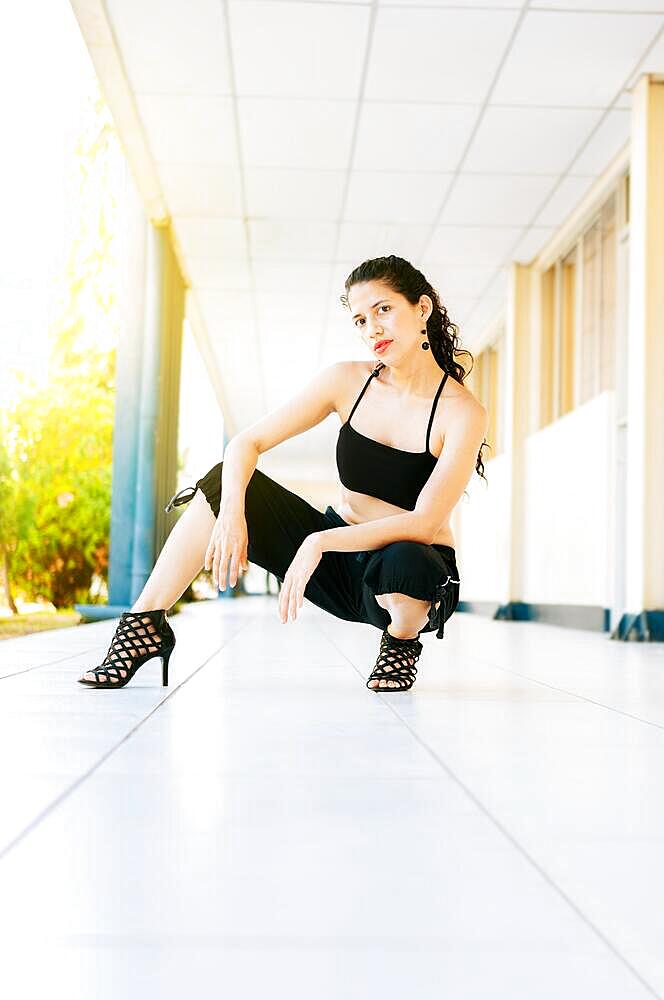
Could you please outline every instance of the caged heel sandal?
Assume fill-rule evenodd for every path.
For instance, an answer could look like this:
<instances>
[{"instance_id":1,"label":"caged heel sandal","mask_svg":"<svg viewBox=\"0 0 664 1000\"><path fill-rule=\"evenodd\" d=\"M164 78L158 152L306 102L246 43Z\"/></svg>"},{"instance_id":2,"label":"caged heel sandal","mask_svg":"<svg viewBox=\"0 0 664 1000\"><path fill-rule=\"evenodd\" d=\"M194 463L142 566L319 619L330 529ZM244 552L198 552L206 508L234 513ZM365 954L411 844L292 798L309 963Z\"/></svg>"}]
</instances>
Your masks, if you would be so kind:
<instances>
[{"instance_id":1,"label":"caged heel sandal","mask_svg":"<svg viewBox=\"0 0 664 1000\"><path fill-rule=\"evenodd\" d=\"M124 612L121 616L109 649L104 660L100 666L86 672L94 677L83 676L77 679L80 683L97 688L121 687L128 683L140 667L151 658L158 656L162 658L162 685L168 687L168 669L170 657L175 645L175 635L169 623L164 609L139 612Z\"/></svg>"},{"instance_id":2,"label":"caged heel sandal","mask_svg":"<svg viewBox=\"0 0 664 1000\"><path fill-rule=\"evenodd\" d=\"M416 663L424 647L417 637L402 639L392 636L386 628L382 635L379 655L375 665L366 683L370 690L384 692L404 690L410 689L415 681L417 670ZM376 682L385 681L382 687L379 682L372 686L372 682Z\"/></svg>"}]
</instances>

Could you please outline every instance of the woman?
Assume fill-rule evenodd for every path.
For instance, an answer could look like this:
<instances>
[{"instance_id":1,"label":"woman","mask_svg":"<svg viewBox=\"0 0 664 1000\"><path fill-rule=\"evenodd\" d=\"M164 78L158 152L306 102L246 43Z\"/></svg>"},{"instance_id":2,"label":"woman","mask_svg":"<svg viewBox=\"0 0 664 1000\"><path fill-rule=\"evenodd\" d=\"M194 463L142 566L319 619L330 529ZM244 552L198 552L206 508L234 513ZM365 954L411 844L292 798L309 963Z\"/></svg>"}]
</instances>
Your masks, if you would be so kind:
<instances>
[{"instance_id":1,"label":"woman","mask_svg":"<svg viewBox=\"0 0 664 1000\"><path fill-rule=\"evenodd\" d=\"M341 619L368 623L382 629L379 655L366 686L374 690L408 690L414 682L422 645L418 635L437 628L436 637L443 638L443 627L458 605L460 583L449 519L474 470L483 476L481 452L488 424L487 411L462 383L466 370L453 359L457 350L456 328L429 281L406 260L393 256L367 260L348 276L341 300L374 360L343 362L327 367L297 397L237 435L228 443L224 458L193 486L177 492L165 509L192 502L167 539L143 591L130 612L123 613L103 664L78 680L96 687L122 687L143 663L155 655L162 657L164 686L175 636L165 614L205 566L220 589L234 585L250 560L272 572L281 583L278 606L281 623L295 619L304 597ZM321 422L334 411L342 420L336 452L341 488L340 509L328 506L324 514L255 468L260 454Z\"/></svg>"}]
</instances>

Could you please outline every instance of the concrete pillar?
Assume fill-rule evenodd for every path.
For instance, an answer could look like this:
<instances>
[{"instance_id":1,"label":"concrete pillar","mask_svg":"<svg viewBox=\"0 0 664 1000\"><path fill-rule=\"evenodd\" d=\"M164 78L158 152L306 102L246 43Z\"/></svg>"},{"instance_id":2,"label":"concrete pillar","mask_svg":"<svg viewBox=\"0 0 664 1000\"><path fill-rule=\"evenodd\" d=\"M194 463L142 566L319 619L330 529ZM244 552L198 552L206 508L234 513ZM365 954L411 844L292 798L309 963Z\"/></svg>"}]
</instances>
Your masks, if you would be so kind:
<instances>
[{"instance_id":1,"label":"concrete pillar","mask_svg":"<svg viewBox=\"0 0 664 1000\"><path fill-rule=\"evenodd\" d=\"M169 227L156 227L146 221L141 203L133 188L128 260L128 294L125 311L126 321L117 353L109 573L108 605L75 605L86 621L117 616L130 608L142 590L172 525L162 510L177 488L177 443L184 294L184 284L174 255Z\"/></svg>"},{"instance_id":2,"label":"concrete pillar","mask_svg":"<svg viewBox=\"0 0 664 1000\"><path fill-rule=\"evenodd\" d=\"M137 452L136 492L133 528L132 563L130 586L130 599L132 603L140 593L148 577L155 560L157 457L162 338L165 321L165 298L164 294L165 260L164 231L151 225L148 230L146 264L146 279L142 369L137 431Z\"/></svg>"},{"instance_id":3,"label":"concrete pillar","mask_svg":"<svg viewBox=\"0 0 664 1000\"><path fill-rule=\"evenodd\" d=\"M143 361L145 299L146 291L146 260L148 225L142 201L131 176L127 170L127 224L125 282L125 297L122 310L125 321L120 335L116 356L116 389L113 446L113 460L108 588L109 592L108 604L111 611L115 605L124 610L131 606L131 579L133 552L133 530L137 484L137 460L139 415L141 395L141 376Z\"/></svg>"},{"instance_id":4,"label":"concrete pillar","mask_svg":"<svg viewBox=\"0 0 664 1000\"><path fill-rule=\"evenodd\" d=\"M628 352L619 362L628 365L626 509L626 613L613 634L617 638L664 639L664 519L662 513L664 483L664 79L647 74L641 77L633 90L630 161Z\"/></svg>"}]
</instances>

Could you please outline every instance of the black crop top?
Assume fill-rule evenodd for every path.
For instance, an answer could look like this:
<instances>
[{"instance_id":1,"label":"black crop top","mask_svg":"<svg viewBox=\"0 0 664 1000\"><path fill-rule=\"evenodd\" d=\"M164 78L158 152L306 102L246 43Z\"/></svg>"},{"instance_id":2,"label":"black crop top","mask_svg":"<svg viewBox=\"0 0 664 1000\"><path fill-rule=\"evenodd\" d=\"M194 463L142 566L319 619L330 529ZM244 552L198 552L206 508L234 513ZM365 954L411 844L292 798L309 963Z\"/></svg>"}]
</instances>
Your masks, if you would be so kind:
<instances>
[{"instance_id":1,"label":"black crop top","mask_svg":"<svg viewBox=\"0 0 664 1000\"><path fill-rule=\"evenodd\" d=\"M397 449L360 434L349 424L354 412L371 380L385 365L381 363L371 373L355 403L347 420L340 428L337 442L336 455L337 465L341 482L348 489L371 496L405 509L414 510L418 496L436 464L437 458L429 452L429 438L436 406L449 373L445 373L434 399L426 435L426 450L422 452L410 452Z\"/></svg>"}]
</instances>

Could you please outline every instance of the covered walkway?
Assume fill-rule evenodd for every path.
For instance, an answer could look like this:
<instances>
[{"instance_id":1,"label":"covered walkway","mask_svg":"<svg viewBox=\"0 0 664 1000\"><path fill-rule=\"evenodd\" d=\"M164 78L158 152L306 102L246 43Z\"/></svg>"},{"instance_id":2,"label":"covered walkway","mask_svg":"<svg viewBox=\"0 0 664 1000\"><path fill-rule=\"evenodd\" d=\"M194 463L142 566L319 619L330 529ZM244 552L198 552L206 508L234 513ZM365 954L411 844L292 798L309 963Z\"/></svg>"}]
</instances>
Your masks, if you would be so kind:
<instances>
[{"instance_id":1,"label":"covered walkway","mask_svg":"<svg viewBox=\"0 0 664 1000\"><path fill-rule=\"evenodd\" d=\"M557 1000L561 997L629 1000L664 995L662 849L664 845L664 647L656 643L609 642L606 635L539 623L494 621L471 613L454 615L441 642L426 635L416 685L409 693L374 693L363 687L377 650L377 630L331 619L307 602L294 626L280 624L274 595L190 605L171 620L179 642L171 660L171 687L160 687L160 660L145 665L129 685L114 693L77 686L76 677L103 657L116 623L112 620L6 641L0 647L0 741L2 756L0 831L1 967L6 996L115 999L206 997L343 1000L371 998Z\"/></svg>"}]
</instances>

